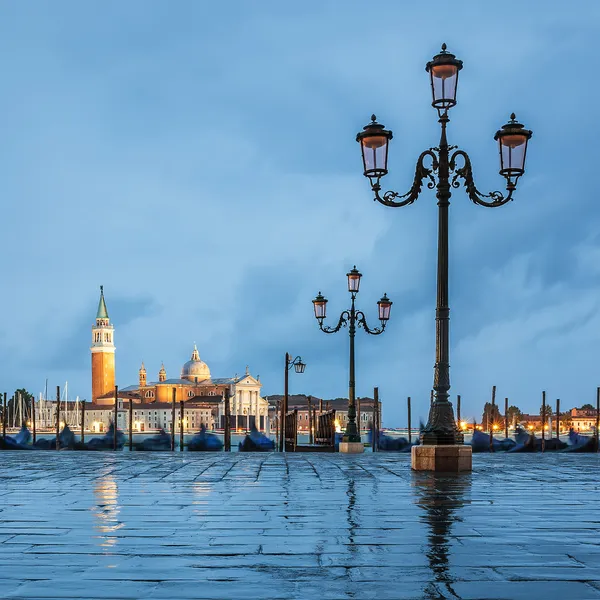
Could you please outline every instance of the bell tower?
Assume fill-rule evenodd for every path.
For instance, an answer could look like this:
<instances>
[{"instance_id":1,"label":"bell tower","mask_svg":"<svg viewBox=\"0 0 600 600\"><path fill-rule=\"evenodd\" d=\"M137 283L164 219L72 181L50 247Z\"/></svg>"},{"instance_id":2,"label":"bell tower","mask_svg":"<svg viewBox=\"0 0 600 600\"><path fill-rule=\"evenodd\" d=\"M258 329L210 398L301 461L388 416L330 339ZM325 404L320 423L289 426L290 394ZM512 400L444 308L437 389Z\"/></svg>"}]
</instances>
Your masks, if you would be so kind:
<instances>
[{"instance_id":1,"label":"bell tower","mask_svg":"<svg viewBox=\"0 0 600 600\"><path fill-rule=\"evenodd\" d=\"M163 382L166 381L167 377L165 368L163 363L162 365L161 363L161 368L159 372L159 382Z\"/></svg>"},{"instance_id":2,"label":"bell tower","mask_svg":"<svg viewBox=\"0 0 600 600\"><path fill-rule=\"evenodd\" d=\"M114 355L115 351L114 340L114 329L110 322L104 298L103 290L103 286L100 286L100 297L96 319L96 323L92 328L92 344L91 348L92 364L92 403L97 402L97 398L113 390L115 383L115 364Z\"/></svg>"}]
</instances>

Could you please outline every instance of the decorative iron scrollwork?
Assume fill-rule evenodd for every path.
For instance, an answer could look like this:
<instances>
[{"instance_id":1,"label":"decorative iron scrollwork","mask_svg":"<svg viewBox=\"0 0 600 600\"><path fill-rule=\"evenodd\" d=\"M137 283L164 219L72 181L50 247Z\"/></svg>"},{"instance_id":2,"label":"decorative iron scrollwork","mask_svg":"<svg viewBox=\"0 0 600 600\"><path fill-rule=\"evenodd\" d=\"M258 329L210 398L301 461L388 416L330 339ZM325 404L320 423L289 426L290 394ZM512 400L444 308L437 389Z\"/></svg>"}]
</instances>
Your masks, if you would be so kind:
<instances>
[{"instance_id":1,"label":"decorative iron scrollwork","mask_svg":"<svg viewBox=\"0 0 600 600\"><path fill-rule=\"evenodd\" d=\"M324 326L322 321L323 320L319 321L319 326L321 330L326 333L331 334L338 332L342 327L347 327L348 323L351 319L350 311L345 310L341 314L338 323L335 327Z\"/></svg>"},{"instance_id":2,"label":"decorative iron scrollwork","mask_svg":"<svg viewBox=\"0 0 600 600\"><path fill-rule=\"evenodd\" d=\"M433 148L423 152L419 157L416 164L415 174L412 186L408 193L402 194L392 191L386 191L382 196L380 195L381 187L378 181L371 186L375 194L375 200L386 206L395 207L399 207L414 203L420 194L424 180L428 179L427 184L428 189L432 189L437 185L433 174L437 171L439 162ZM425 157L429 157L432 161L431 168L426 167L424 163ZM401 199L399 202L395 199Z\"/></svg>"},{"instance_id":3,"label":"decorative iron scrollwork","mask_svg":"<svg viewBox=\"0 0 600 600\"><path fill-rule=\"evenodd\" d=\"M384 320L381 327L377 327L372 329L368 327L364 313L361 311L356 311L355 314L356 321L359 327L362 327L366 333L373 335L380 335L384 331L386 324Z\"/></svg>"},{"instance_id":4,"label":"decorative iron scrollwork","mask_svg":"<svg viewBox=\"0 0 600 600\"><path fill-rule=\"evenodd\" d=\"M463 178L465 187L468 195L472 202L479 205L487 207L496 207L501 206L512 200L512 197L515 187L509 183L507 187L509 194L506 196L498 191L493 191L486 194L479 191L474 182L471 163L470 159L466 152L458 150L452 154L449 164L450 171L454 172L451 182L452 188L460 188L459 178ZM458 157L462 158L463 162L463 166L457 168L456 163ZM491 201L483 200L490 197Z\"/></svg>"}]
</instances>

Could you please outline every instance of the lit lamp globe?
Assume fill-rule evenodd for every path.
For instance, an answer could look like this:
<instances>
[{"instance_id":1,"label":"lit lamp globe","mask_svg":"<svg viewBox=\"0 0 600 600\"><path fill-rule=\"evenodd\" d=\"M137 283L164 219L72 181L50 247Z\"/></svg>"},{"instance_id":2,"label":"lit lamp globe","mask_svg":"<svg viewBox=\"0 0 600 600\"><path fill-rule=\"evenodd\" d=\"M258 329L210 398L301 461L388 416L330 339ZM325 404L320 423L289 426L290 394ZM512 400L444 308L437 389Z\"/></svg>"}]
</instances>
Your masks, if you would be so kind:
<instances>
[{"instance_id":1,"label":"lit lamp globe","mask_svg":"<svg viewBox=\"0 0 600 600\"><path fill-rule=\"evenodd\" d=\"M494 139L498 141L500 158L500 169L499 173L507 179L507 183L508 189L515 189L518 178L525 173L525 164L528 141L532 136L532 131L525 129L523 125L516 121L516 116L512 112L509 122L496 132Z\"/></svg>"},{"instance_id":2,"label":"lit lamp globe","mask_svg":"<svg viewBox=\"0 0 600 600\"><path fill-rule=\"evenodd\" d=\"M440 114L444 113L450 108L456 105L456 100L458 79L458 75L463 65L462 61L457 59L454 54L447 52L445 43L444 43L439 54L426 64L426 70L429 74L432 91L432 105L438 110Z\"/></svg>"},{"instance_id":3,"label":"lit lamp globe","mask_svg":"<svg viewBox=\"0 0 600 600\"><path fill-rule=\"evenodd\" d=\"M391 307L393 303L387 296L387 294L383 294L385 295L376 303L378 304L379 318L382 323L384 323L388 321L390 317Z\"/></svg>"},{"instance_id":4,"label":"lit lamp globe","mask_svg":"<svg viewBox=\"0 0 600 600\"><path fill-rule=\"evenodd\" d=\"M312 301L314 306L315 318L321 322L325 319L326 315L326 309L327 299L319 292L315 299Z\"/></svg>"},{"instance_id":5,"label":"lit lamp globe","mask_svg":"<svg viewBox=\"0 0 600 600\"><path fill-rule=\"evenodd\" d=\"M348 282L348 291L351 293L358 293L360 285L360 282L362 275L357 269L355 265L352 270L347 274Z\"/></svg>"},{"instance_id":6,"label":"lit lamp globe","mask_svg":"<svg viewBox=\"0 0 600 600\"><path fill-rule=\"evenodd\" d=\"M372 121L362 129L364 130L356 135L356 139L361 145L361 149L365 176L372 180L378 180L387 174L388 148L389 141L393 136L392 132L385 129L382 124L377 123L374 113L371 117Z\"/></svg>"}]
</instances>

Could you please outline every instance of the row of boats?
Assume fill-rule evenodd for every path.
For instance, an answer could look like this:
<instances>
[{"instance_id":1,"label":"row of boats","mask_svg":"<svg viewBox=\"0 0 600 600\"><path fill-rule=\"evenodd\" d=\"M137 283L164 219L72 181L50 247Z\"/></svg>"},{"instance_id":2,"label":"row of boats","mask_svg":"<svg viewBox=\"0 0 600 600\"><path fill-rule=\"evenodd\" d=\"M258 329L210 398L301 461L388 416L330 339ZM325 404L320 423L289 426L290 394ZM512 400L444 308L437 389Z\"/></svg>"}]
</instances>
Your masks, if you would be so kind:
<instances>
[{"instance_id":1,"label":"row of boats","mask_svg":"<svg viewBox=\"0 0 600 600\"><path fill-rule=\"evenodd\" d=\"M58 435L58 448L62 450L81 450L85 451L114 450L116 437L116 447L119 451L125 446L126 437L119 429L115 430L112 422L105 435L93 438L86 442L79 441L67 424ZM41 438L33 442L31 433L24 424L16 436L0 437L0 450L55 450L57 446L56 436L52 438ZM198 433L193 436L186 445L188 451L221 451L223 447L223 442L220 437L207 431L204 424ZM171 451L172 437L162 429L158 433L132 444L132 449L138 451ZM239 451L243 452L256 451L274 451L274 442L254 427L239 444Z\"/></svg>"},{"instance_id":2,"label":"row of boats","mask_svg":"<svg viewBox=\"0 0 600 600\"><path fill-rule=\"evenodd\" d=\"M470 442L473 452L528 452L549 451L578 452L584 453L598 452L598 442L596 437L582 435L571 429L566 442L556 438L542 440L525 429L517 428L514 438L490 439L490 435L476 429ZM58 448L65 450L113 450L115 446L115 429L112 423L103 437L95 437L86 442L79 441L69 427L65 426L58 436ZM33 443L31 433L24 424L17 435L0 438L0 450L53 450L57 448L56 437L38 439ZM221 451L224 443L219 436L208 431L203 425L199 431L186 443L187 451ZM263 434L254 427L239 444L239 452L273 451L275 447L274 441ZM162 429L157 433L133 444L132 449L138 451L167 451L171 449L172 437ZM410 452L412 447L419 444L418 440L412 444L406 437L393 436L380 431L377 436L377 447L379 451ZM125 446L126 438L122 431L116 430L116 448L121 450ZM335 445L338 446L342 433L336 433ZM373 431L369 430L368 441L371 446L373 438Z\"/></svg>"},{"instance_id":3,"label":"row of boats","mask_svg":"<svg viewBox=\"0 0 600 600\"><path fill-rule=\"evenodd\" d=\"M579 434L572 429L569 432L567 442L563 441L558 438L542 439L536 437L533 433L522 428L518 427L515 432L514 438L497 439L492 437L490 445L490 435L475 429L470 443L473 452L530 452L553 451L584 453L598 452L598 440L596 436L587 436ZM379 451L411 452L412 446L420 444L418 440L412 444L406 437L393 436L380 431L377 440L377 446ZM369 441L372 442L373 431L369 431Z\"/></svg>"}]
</instances>

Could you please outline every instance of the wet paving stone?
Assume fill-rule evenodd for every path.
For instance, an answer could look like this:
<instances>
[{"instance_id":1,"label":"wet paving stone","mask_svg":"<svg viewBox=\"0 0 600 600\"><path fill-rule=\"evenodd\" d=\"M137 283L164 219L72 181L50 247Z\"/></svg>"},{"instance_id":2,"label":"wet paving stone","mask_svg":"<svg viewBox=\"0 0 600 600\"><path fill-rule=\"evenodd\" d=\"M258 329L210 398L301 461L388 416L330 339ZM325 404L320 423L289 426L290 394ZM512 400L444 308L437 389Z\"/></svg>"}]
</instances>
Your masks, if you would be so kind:
<instances>
[{"instance_id":1,"label":"wet paving stone","mask_svg":"<svg viewBox=\"0 0 600 600\"><path fill-rule=\"evenodd\" d=\"M600 455L475 455L473 474L446 476L411 472L409 455L382 453L357 456L305 454L225 454L0 452L0 598L14 599L189 599L442 598L513 599L521 598L600 599Z\"/></svg>"}]
</instances>

